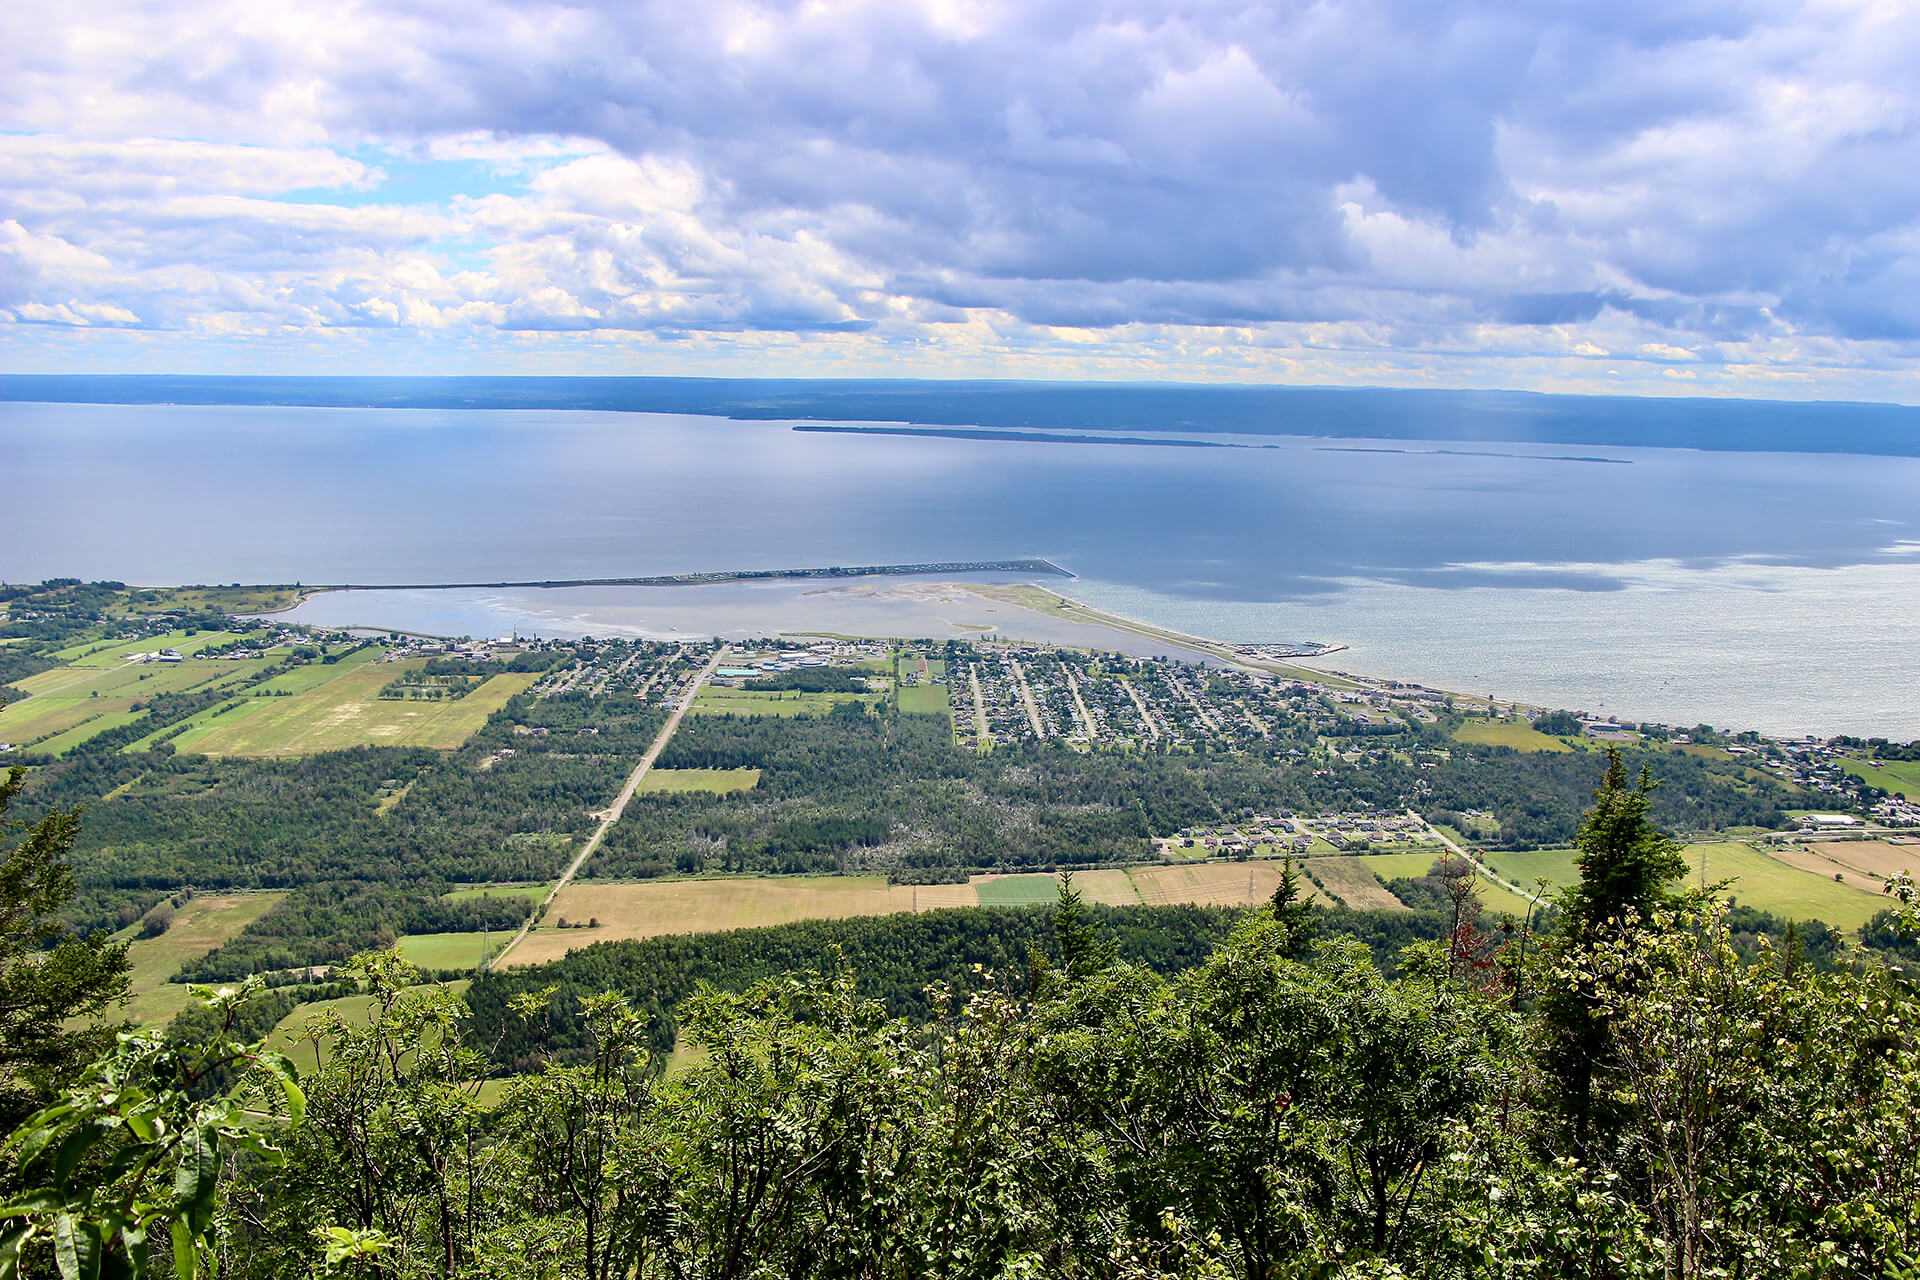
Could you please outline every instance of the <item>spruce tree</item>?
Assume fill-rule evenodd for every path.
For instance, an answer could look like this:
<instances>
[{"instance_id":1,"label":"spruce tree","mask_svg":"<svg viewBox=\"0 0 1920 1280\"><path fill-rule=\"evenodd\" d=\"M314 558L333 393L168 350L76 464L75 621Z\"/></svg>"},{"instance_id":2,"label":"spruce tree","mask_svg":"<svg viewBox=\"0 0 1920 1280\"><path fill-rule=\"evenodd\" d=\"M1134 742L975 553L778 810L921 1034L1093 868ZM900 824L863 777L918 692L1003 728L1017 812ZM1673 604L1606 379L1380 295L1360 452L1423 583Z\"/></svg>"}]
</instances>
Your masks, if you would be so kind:
<instances>
[{"instance_id":1,"label":"spruce tree","mask_svg":"<svg viewBox=\"0 0 1920 1280\"><path fill-rule=\"evenodd\" d=\"M1545 1025L1545 1059L1560 1083L1562 1105L1572 1125L1574 1140L1583 1144L1596 1127L1605 1128L1608 1117L1598 1103L1598 1081L1608 1071L1610 1031L1601 1008L1605 988L1616 988L1624 979L1599 973L1587 961L1590 947L1614 937L1651 926L1655 911L1674 900L1674 886L1688 870L1678 843L1657 828L1651 818L1651 795L1656 786L1645 767L1636 785L1631 785L1618 747L1608 747L1608 765L1593 806L1584 816L1574 841L1582 879L1559 898L1560 920L1547 956L1550 972L1540 1009Z\"/></svg>"}]
</instances>

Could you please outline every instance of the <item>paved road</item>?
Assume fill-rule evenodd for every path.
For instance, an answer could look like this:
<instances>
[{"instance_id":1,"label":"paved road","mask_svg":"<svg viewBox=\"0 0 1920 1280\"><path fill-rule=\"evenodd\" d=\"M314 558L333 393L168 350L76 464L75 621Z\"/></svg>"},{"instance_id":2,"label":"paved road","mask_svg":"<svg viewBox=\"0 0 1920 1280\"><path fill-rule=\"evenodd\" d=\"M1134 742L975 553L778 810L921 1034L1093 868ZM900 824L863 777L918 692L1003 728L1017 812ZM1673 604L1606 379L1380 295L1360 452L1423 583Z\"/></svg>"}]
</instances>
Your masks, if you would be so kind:
<instances>
[{"instance_id":1,"label":"paved road","mask_svg":"<svg viewBox=\"0 0 1920 1280\"><path fill-rule=\"evenodd\" d=\"M1018 660L1009 658L1009 662L1015 674L1019 691L1031 730L1037 739L1043 739L1047 737L1035 699L1030 687L1023 667Z\"/></svg>"},{"instance_id":2,"label":"paved road","mask_svg":"<svg viewBox=\"0 0 1920 1280\"><path fill-rule=\"evenodd\" d=\"M510 941L487 962L487 969L493 969L516 947L591 855L597 850L611 826L618 821L641 782L673 735L701 688L730 652L730 646L724 646L714 654L697 675L628 779L612 806L602 812L602 821L582 850L564 871L552 889L535 909Z\"/></svg>"},{"instance_id":3,"label":"paved road","mask_svg":"<svg viewBox=\"0 0 1920 1280\"><path fill-rule=\"evenodd\" d=\"M988 720L984 704L983 694L976 668L969 664L968 672L974 709L974 717L978 742L984 745L992 741L988 726Z\"/></svg>"}]
</instances>

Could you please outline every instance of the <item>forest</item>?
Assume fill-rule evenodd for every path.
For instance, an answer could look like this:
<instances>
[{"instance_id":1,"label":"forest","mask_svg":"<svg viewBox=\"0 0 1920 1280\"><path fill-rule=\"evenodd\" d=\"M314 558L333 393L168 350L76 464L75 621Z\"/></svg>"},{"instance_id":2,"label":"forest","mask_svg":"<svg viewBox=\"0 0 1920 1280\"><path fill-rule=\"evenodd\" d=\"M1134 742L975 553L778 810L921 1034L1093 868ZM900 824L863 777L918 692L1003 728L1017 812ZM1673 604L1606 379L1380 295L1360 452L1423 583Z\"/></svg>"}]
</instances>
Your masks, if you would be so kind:
<instances>
[{"instance_id":1,"label":"forest","mask_svg":"<svg viewBox=\"0 0 1920 1280\"><path fill-rule=\"evenodd\" d=\"M1575 836L1583 873L1542 928L1485 929L1462 876L1432 938L1376 938L1392 965L1284 881L1265 910L1147 915L1091 911L1065 876L1053 907L592 948L550 969L455 989L421 981L392 951L360 955L335 972L356 1002L316 1014L306 1033L318 1052L305 1075L256 1036L259 980L204 994L208 1008L173 1034L100 1035L117 970L113 948L70 954L57 971L0 950L0 981L36 1011L0 1024L9 1091L0 1266L18 1275L429 1278L523 1277L880 1280L1046 1276L1124 1280L1380 1280L1387 1277L1905 1277L1920 1261L1920 1045L1910 976L1842 942L1819 964L1791 928L1776 936L1683 886L1685 862L1652 817L1652 794L1614 757ZM55 812L5 850L0 907L26 925L59 906L76 820ZM1888 927L1908 940L1920 929L1912 880L1890 885ZM658 1015L669 1006L686 1056L668 1072Z\"/></svg>"}]
</instances>

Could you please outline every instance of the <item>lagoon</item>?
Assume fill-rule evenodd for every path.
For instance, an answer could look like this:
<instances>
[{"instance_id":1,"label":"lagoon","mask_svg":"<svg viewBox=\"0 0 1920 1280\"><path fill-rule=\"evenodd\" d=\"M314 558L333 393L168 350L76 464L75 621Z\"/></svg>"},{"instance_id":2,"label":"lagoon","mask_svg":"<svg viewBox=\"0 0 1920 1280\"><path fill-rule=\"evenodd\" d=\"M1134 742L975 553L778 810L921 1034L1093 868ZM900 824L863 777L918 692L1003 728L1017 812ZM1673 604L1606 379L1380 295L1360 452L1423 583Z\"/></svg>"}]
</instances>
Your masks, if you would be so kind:
<instances>
[{"instance_id":1,"label":"lagoon","mask_svg":"<svg viewBox=\"0 0 1920 1280\"><path fill-rule=\"evenodd\" d=\"M796 424L629 412L0 404L1 573L10 582L63 574L144 583L538 581L720 570L1046 556L1080 576L1055 586L1102 608L1229 641L1306 639L1349 645L1331 662L1346 669L1476 692L1691 725L1920 737L1920 458L1261 436L1211 448L797 431ZM577 623L595 614L522 600ZM433 631L399 615L363 621Z\"/></svg>"}]
</instances>

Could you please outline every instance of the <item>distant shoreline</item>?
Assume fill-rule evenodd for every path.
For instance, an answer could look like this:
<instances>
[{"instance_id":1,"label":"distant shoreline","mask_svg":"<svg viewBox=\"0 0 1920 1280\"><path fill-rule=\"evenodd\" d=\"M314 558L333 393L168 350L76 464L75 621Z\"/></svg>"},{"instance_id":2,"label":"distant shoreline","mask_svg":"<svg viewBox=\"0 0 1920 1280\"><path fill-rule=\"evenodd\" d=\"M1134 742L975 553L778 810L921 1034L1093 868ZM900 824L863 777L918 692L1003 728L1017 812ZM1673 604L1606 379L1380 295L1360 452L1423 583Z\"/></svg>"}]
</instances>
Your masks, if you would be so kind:
<instances>
[{"instance_id":1,"label":"distant shoreline","mask_svg":"<svg viewBox=\"0 0 1920 1280\"><path fill-rule=\"evenodd\" d=\"M979 572L1037 574L1074 579L1077 575L1043 557L1012 560L955 561L900 564L766 570L734 570L663 575L523 581L505 581L367 584L363 583L319 584L301 587L302 597L323 592L506 589L554 589L611 586L684 586L767 580L809 580Z\"/></svg>"}]
</instances>

